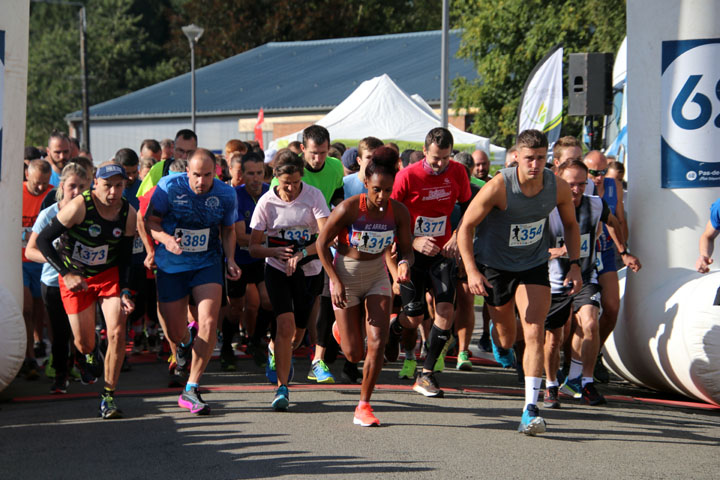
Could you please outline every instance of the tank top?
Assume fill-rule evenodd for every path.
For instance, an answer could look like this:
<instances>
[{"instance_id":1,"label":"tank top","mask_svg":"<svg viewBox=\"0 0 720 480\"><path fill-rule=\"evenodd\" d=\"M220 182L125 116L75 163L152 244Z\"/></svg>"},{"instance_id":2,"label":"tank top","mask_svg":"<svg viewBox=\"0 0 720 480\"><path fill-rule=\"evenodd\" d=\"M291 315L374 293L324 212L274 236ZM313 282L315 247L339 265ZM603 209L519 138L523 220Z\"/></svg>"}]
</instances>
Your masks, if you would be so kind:
<instances>
[{"instance_id":1,"label":"tank top","mask_svg":"<svg viewBox=\"0 0 720 480\"><path fill-rule=\"evenodd\" d=\"M526 197L521 190L517 175L517 167L501 169L505 184L507 204L506 211L494 207L478 227L478 239L476 251L476 262L496 269L517 272L534 268L548 261L551 238L547 231L547 217L557 204L557 191L555 175L548 169L543 170L543 189L533 197Z\"/></svg>"},{"instance_id":2,"label":"tank top","mask_svg":"<svg viewBox=\"0 0 720 480\"><path fill-rule=\"evenodd\" d=\"M605 201L613 215L616 214L618 199L617 184L614 178L604 178L604 192L602 199ZM598 239L598 251L602 252L613 248L613 242L606 225L603 225L602 232Z\"/></svg>"},{"instance_id":3,"label":"tank top","mask_svg":"<svg viewBox=\"0 0 720 480\"><path fill-rule=\"evenodd\" d=\"M367 204L367 194L360 194L359 205L360 214L356 220L349 226L343 227L338 236L338 242L352 247L363 253L376 254L382 253L384 249L393 243L395 236L395 220L392 208L392 201L389 201L387 210L381 218L376 218L370 217Z\"/></svg>"},{"instance_id":4,"label":"tank top","mask_svg":"<svg viewBox=\"0 0 720 480\"><path fill-rule=\"evenodd\" d=\"M122 197L122 205L117 219L112 221L102 218L98 211L92 198L91 192L89 190L82 193L85 204L85 217L81 223L72 227L60 237L59 253L65 266L72 272L88 278L96 275L117 265L120 254L118 247L126 226L129 207L128 201Z\"/></svg>"}]
</instances>

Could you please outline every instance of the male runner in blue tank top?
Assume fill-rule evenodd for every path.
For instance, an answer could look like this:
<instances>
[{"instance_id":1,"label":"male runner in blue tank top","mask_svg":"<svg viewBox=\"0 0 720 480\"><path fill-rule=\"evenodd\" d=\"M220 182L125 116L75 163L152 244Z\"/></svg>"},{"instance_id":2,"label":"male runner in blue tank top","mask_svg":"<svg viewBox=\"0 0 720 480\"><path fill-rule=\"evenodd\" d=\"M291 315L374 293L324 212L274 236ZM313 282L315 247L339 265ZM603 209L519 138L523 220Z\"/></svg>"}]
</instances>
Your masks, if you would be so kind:
<instances>
[{"instance_id":1,"label":"male runner in blue tank top","mask_svg":"<svg viewBox=\"0 0 720 480\"><path fill-rule=\"evenodd\" d=\"M582 286L580 267L580 237L570 190L566 182L555 177L550 170L545 169L548 144L546 136L537 130L525 130L516 138L518 167L503 169L485 185L472 201L458 229L458 244L468 278L468 284L472 293L485 296L493 323L491 335L501 360L513 356L512 346L516 339L515 308L519 314L526 344L523 361L525 376L525 406L518 431L530 435L544 433L546 425L539 413L537 403L543 367L544 322L551 303L548 268L550 237L547 231L547 217L557 205L564 229L571 266L565 284L572 282L571 294L577 293ZM479 247L476 257L473 251L473 236L478 225Z\"/></svg>"},{"instance_id":2,"label":"male runner in blue tank top","mask_svg":"<svg viewBox=\"0 0 720 480\"><path fill-rule=\"evenodd\" d=\"M188 164L187 173L163 177L159 182L150 202L145 223L158 244L155 250L155 261L158 267L157 280L159 306L168 328L167 334L177 345L177 364L181 367L187 364L192 350L192 361L188 382L178 401L178 405L196 414L209 414L210 409L198 393L198 382L208 363L217 339L217 325L221 301L223 278L223 258L227 264L227 276L232 280L240 279L240 271L234 259L236 241L234 227L237 216L237 200L235 190L215 177L215 157L210 151L200 148L193 153ZM191 292L198 308L198 324L186 325L188 298Z\"/></svg>"}]
</instances>

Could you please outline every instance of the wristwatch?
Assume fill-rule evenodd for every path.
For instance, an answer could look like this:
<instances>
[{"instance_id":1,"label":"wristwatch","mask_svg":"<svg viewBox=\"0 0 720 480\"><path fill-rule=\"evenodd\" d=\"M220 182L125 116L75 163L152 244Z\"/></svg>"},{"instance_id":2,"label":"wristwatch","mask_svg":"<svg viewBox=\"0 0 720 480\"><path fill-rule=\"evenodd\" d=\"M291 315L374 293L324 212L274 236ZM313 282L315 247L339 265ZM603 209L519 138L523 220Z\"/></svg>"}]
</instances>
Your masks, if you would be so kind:
<instances>
[{"instance_id":1,"label":"wristwatch","mask_svg":"<svg viewBox=\"0 0 720 480\"><path fill-rule=\"evenodd\" d=\"M307 257L308 253L306 249L306 248L303 247L301 250L302 256L303 258Z\"/></svg>"},{"instance_id":2,"label":"wristwatch","mask_svg":"<svg viewBox=\"0 0 720 480\"><path fill-rule=\"evenodd\" d=\"M575 264L576 265L579 267L581 267L581 261L578 257L578 259L570 260L569 263L571 265Z\"/></svg>"}]
</instances>

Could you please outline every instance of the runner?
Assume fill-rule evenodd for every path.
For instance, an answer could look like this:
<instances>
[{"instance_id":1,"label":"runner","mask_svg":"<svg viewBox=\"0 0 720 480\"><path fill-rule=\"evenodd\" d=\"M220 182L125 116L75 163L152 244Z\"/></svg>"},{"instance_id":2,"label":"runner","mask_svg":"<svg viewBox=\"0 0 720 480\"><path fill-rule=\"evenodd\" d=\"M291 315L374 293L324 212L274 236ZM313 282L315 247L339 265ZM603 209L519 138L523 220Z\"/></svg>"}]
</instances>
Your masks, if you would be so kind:
<instances>
[{"instance_id":1,"label":"runner","mask_svg":"<svg viewBox=\"0 0 720 480\"><path fill-rule=\"evenodd\" d=\"M177 132L175 140L173 143L173 157L165 159L166 146L163 146L163 159L155 164L146 175L138 189L137 196L140 197L149 191L153 186L157 185L160 179L168 174L171 165L175 159L189 159L192 154L198 145L197 136L192 130L186 129L182 129Z\"/></svg>"},{"instance_id":2,"label":"runner","mask_svg":"<svg viewBox=\"0 0 720 480\"><path fill-rule=\"evenodd\" d=\"M125 169L113 162L104 162L96 171L94 189L86 191L68 203L38 236L37 244L44 257L59 273L59 288L65 310L69 318L78 354L76 358L82 370L89 369L94 376L99 377L100 371L95 329L96 303L100 305L105 319L108 337L108 345L104 363L105 383L104 391L101 395L100 414L104 419L122 417L115 401L114 395L125 353L126 317L134 308L128 288L130 259L137 213L122 196L126 181ZM59 237L60 244L57 251L52 243Z\"/></svg>"},{"instance_id":3,"label":"runner","mask_svg":"<svg viewBox=\"0 0 720 480\"><path fill-rule=\"evenodd\" d=\"M70 355L69 344L71 337L70 323L62 303L58 280L58 273L45 259L37 246L37 237L42 230L49 225L60 209L66 205L90 186L90 174L77 163L71 162L66 165L61 174L59 187L56 195L57 203L41 211L33 227L26 249L26 257L33 262L43 263L41 282L42 296L50 321L50 328L52 333L51 368L54 372L54 381L50 389L50 394L62 394L67 393ZM82 380L86 383L92 383L96 380L94 376L90 380L87 376Z\"/></svg>"},{"instance_id":4,"label":"runner","mask_svg":"<svg viewBox=\"0 0 720 480\"><path fill-rule=\"evenodd\" d=\"M146 222L153 238L157 243L154 259L157 266L158 303L167 327L166 333L177 346L177 367L184 368L192 360L188 381L178 400L179 406L195 414L205 415L210 413L210 407L202 398L198 390L199 381L208 364L217 339L217 324L221 304L223 277L223 258L226 257L228 278L236 281L240 276L240 271L234 260L237 202L234 189L215 178L215 156L209 151L200 147L190 157L186 173L162 177L150 201ZM197 305L198 321L187 325L188 298L191 293Z\"/></svg>"},{"instance_id":5,"label":"runner","mask_svg":"<svg viewBox=\"0 0 720 480\"><path fill-rule=\"evenodd\" d=\"M699 273L704 274L710 272L710 267L714 262L712 257L714 250L714 241L720 233L720 198L711 205L710 212L710 218L699 240L699 256L696 262L695 268ZM720 305L720 287L719 287L714 300L713 305Z\"/></svg>"},{"instance_id":6,"label":"runner","mask_svg":"<svg viewBox=\"0 0 720 480\"><path fill-rule=\"evenodd\" d=\"M71 143L69 138L65 133L55 130L49 135L46 160L50 163L52 170L50 184L56 187L59 185L61 171L70 158L74 158L70 153L70 147Z\"/></svg>"},{"instance_id":7,"label":"runner","mask_svg":"<svg viewBox=\"0 0 720 480\"><path fill-rule=\"evenodd\" d=\"M34 262L26 258L25 251L34 224L41 210L42 203L50 190L51 167L45 160L37 159L29 162L27 179L23 184L22 211L22 262L23 284L23 315L25 322L27 339L25 357L22 367L22 372L28 380L38 379L38 368L35 351L37 346L37 356L45 356L45 344L42 335L45 313L45 308L42 301L41 284L42 264ZM37 343L32 342L37 334ZM39 329L39 336L35 331Z\"/></svg>"},{"instance_id":8,"label":"runner","mask_svg":"<svg viewBox=\"0 0 720 480\"><path fill-rule=\"evenodd\" d=\"M580 271L580 239L570 190L565 181L554 176L550 170L545 169L548 144L546 136L537 130L527 130L520 133L517 139L517 167L503 169L484 186L472 202L459 228L458 243L472 294L486 296L492 321L491 336L499 359L512 365L515 361L512 347L516 339L516 305L520 317L525 343L523 363L525 374L525 406L518 431L532 436L545 431L546 423L539 415L537 400L542 380L543 361L544 323L551 301L547 264L551 239L546 227L548 214L557 206L563 225L571 267L564 283L574 282L570 294L578 292L582 286ZM477 257L473 251L473 239L478 226L478 246Z\"/></svg>"},{"instance_id":9,"label":"runner","mask_svg":"<svg viewBox=\"0 0 720 480\"><path fill-rule=\"evenodd\" d=\"M603 232L598 238L598 279L602 292L602 313L600 319L600 350L614 329L617 322L620 304L619 287L615 257L615 249L606 227L603 227ZM596 150L588 152L583 161L588 168L588 182L592 182L594 189L593 194L602 198L607 204L620 223L626 241L628 237L628 228L625 220L622 185L615 179L606 177L608 163L606 157L600 152ZM609 373L602 361L602 354L599 354L596 364L595 378L601 383L607 383L609 379ZM629 255L626 245L617 245L620 256L624 257Z\"/></svg>"},{"instance_id":10,"label":"runner","mask_svg":"<svg viewBox=\"0 0 720 480\"><path fill-rule=\"evenodd\" d=\"M601 222L607 225L610 233L620 244L624 244L624 238L618 221L600 197L583 195L587 184L587 167L578 158L560 163L557 167L556 175L566 181L570 188L580 231L580 256L583 285L581 290L572 296L567 294L569 287L562 284L570 268L561 221L557 209L552 212L549 218L549 228L553 245L549 267L552 301L549 313L545 323L545 358L546 390L543 404L549 408L559 408L557 371L559 366L559 353L563 340L563 331L571 312L576 314L578 324L572 337L572 356L571 371L562 387L562 391L574 397L581 397L584 403L596 406L607 402L596 389L593 380L593 372L599 348L599 321L600 292L595 265L596 240ZM633 257L629 267L635 272L639 270L641 264Z\"/></svg>"},{"instance_id":11,"label":"runner","mask_svg":"<svg viewBox=\"0 0 720 480\"><path fill-rule=\"evenodd\" d=\"M433 291L435 299L435 318L430 332L428 352L421 373L416 379L413 389L417 392L430 397L444 396L433 373L435 365L451 335L455 289L456 258L457 253L456 234L450 230L450 217L456 202L460 203L463 214L471 197L470 183L465 168L458 163L450 161L453 144L452 134L445 128L434 128L427 134L423 150L425 159L399 171L394 184L392 198L407 206L411 214L415 262L411 268L411 281L409 285L401 285L401 295L406 316L399 316L390 327L392 333L388 341L396 342L403 329L409 330L405 334L406 361L412 365L417 335L415 331L424 319L426 285Z\"/></svg>"},{"instance_id":12,"label":"runner","mask_svg":"<svg viewBox=\"0 0 720 480\"><path fill-rule=\"evenodd\" d=\"M369 162L364 165L364 184L367 192L348 198L334 209L318 239L318 254L328 275L342 351L351 362L358 363L365 355L365 334L367 334L367 352L364 363L360 400L355 412L354 423L363 426L381 425L369 404L374 387L383 365L383 353L388 331L392 292L383 256L387 259L397 231L398 257L398 278L401 283L409 282L409 269L414 260L410 236L411 219L407 208L401 203L390 199L397 166L398 153L390 147L378 147ZM333 261L329 248L337 236L337 256Z\"/></svg>"},{"instance_id":13,"label":"runner","mask_svg":"<svg viewBox=\"0 0 720 480\"><path fill-rule=\"evenodd\" d=\"M265 281L275 317L271 331L273 339L269 349L268 370L275 371L277 390L271 406L276 410L287 410L289 403L288 385L291 375L291 359L293 350L299 343L307 326L311 309L322 281L322 268L317 256L316 234L324 228L329 212L325 199L318 189L303 182L304 161L288 149L282 149L276 154L274 172L279 183L258 201L251 219L250 255L255 258L266 258ZM263 245L266 234L268 246Z\"/></svg>"}]
</instances>

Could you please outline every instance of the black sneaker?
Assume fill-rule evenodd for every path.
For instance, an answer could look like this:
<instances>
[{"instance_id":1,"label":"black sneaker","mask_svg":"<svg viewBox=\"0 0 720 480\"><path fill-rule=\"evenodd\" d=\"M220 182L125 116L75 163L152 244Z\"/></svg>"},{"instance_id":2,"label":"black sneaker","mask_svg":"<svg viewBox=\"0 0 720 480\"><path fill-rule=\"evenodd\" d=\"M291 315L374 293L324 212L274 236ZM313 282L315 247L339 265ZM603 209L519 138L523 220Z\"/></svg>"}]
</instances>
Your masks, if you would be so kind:
<instances>
[{"instance_id":1,"label":"black sneaker","mask_svg":"<svg viewBox=\"0 0 720 480\"><path fill-rule=\"evenodd\" d=\"M355 384L362 382L362 373L359 371L356 363L352 363L346 360L342 370L341 377L346 383Z\"/></svg>"},{"instance_id":2,"label":"black sneaker","mask_svg":"<svg viewBox=\"0 0 720 480\"><path fill-rule=\"evenodd\" d=\"M50 394L66 394L69 382L66 376L57 375L50 389Z\"/></svg>"},{"instance_id":3,"label":"black sneaker","mask_svg":"<svg viewBox=\"0 0 720 480\"><path fill-rule=\"evenodd\" d=\"M605 397L598 392L594 386L594 382L590 382L585 385L582 389L582 403L592 406L602 405L607 403Z\"/></svg>"},{"instance_id":4,"label":"black sneaker","mask_svg":"<svg viewBox=\"0 0 720 480\"><path fill-rule=\"evenodd\" d=\"M415 391L427 397L444 397L444 392L439 387L439 385L432 371L428 373L422 373L417 376L413 389Z\"/></svg>"},{"instance_id":5,"label":"black sneaker","mask_svg":"<svg viewBox=\"0 0 720 480\"><path fill-rule=\"evenodd\" d=\"M23 363L21 370L21 374L23 374L27 380L35 380L39 378L38 368L39 369L36 359L30 358L26 358Z\"/></svg>"},{"instance_id":6,"label":"black sneaker","mask_svg":"<svg viewBox=\"0 0 720 480\"><path fill-rule=\"evenodd\" d=\"M492 347L489 335L485 334L483 334L478 340L477 344L479 349L480 349L485 352L490 352L492 351Z\"/></svg>"},{"instance_id":7,"label":"black sneaker","mask_svg":"<svg viewBox=\"0 0 720 480\"><path fill-rule=\"evenodd\" d=\"M189 391L185 389L178 398L178 405L183 408L187 409L192 413L199 415L208 415L210 412L210 408L208 404L204 402L196 387L192 387Z\"/></svg>"},{"instance_id":8,"label":"black sneaker","mask_svg":"<svg viewBox=\"0 0 720 480\"><path fill-rule=\"evenodd\" d=\"M100 356L97 349L91 353L85 355L85 362L90 372L94 377L99 378L103 376L104 370L103 360Z\"/></svg>"},{"instance_id":9,"label":"black sneaker","mask_svg":"<svg viewBox=\"0 0 720 480\"><path fill-rule=\"evenodd\" d=\"M560 408L559 395L559 386L553 386L549 387L545 390L543 402L545 408L557 409Z\"/></svg>"},{"instance_id":10,"label":"black sneaker","mask_svg":"<svg viewBox=\"0 0 720 480\"><path fill-rule=\"evenodd\" d=\"M108 394L103 393L101 395L100 416L104 419L122 418L123 414L121 410L117 406L113 396Z\"/></svg>"},{"instance_id":11,"label":"black sneaker","mask_svg":"<svg viewBox=\"0 0 720 480\"><path fill-rule=\"evenodd\" d=\"M389 328L389 332L384 354L385 358L388 362L393 362L397 360L399 355L399 343L401 339L401 334L402 328L396 316L391 322Z\"/></svg>"},{"instance_id":12,"label":"black sneaker","mask_svg":"<svg viewBox=\"0 0 720 480\"><path fill-rule=\"evenodd\" d=\"M78 354L75 361L75 365L80 373L80 380L83 385L90 385L96 383L97 377L93 373L90 367L87 362L87 355Z\"/></svg>"},{"instance_id":13,"label":"black sneaker","mask_svg":"<svg viewBox=\"0 0 720 480\"><path fill-rule=\"evenodd\" d=\"M181 369L185 369L189 364L192 358L192 348L195 338L197 334L197 322L193 322L187 326L190 333L190 339L187 345L184 345L181 343L177 345L177 350L176 361L178 365Z\"/></svg>"},{"instance_id":14,"label":"black sneaker","mask_svg":"<svg viewBox=\"0 0 720 480\"><path fill-rule=\"evenodd\" d=\"M236 371L237 368L236 363L236 358L232 350L222 350L220 356L221 370L226 371Z\"/></svg>"},{"instance_id":15,"label":"black sneaker","mask_svg":"<svg viewBox=\"0 0 720 480\"><path fill-rule=\"evenodd\" d=\"M609 383L610 377L608 369L605 366L603 362L603 356L601 352L597 357L595 365L593 376L595 380L599 383L605 384Z\"/></svg>"},{"instance_id":16,"label":"black sneaker","mask_svg":"<svg viewBox=\"0 0 720 480\"><path fill-rule=\"evenodd\" d=\"M258 345L252 341L247 344L246 352L249 353L253 360L256 365L261 368L265 368L267 364L267 349L261 340Z\"/></svg>"}]
</instances>

